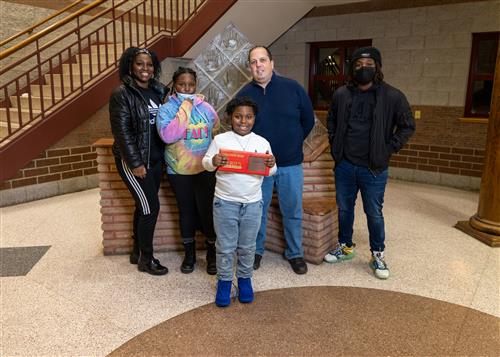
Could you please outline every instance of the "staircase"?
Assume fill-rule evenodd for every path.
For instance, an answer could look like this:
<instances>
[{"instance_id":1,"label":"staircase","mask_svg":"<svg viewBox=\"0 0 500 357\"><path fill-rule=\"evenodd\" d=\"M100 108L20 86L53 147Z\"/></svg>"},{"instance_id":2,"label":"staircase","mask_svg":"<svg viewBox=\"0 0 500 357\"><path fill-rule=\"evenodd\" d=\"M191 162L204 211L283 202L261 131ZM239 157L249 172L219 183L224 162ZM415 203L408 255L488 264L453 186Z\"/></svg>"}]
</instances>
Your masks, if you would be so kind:
<instances>
[{"instance_id":1,"label":"staircase","mask_svg":"<svg viewBox=\"0 0 500 357\"><path fill-rule=\"evenodd\" d=\"M18 95L9 96L9 105L0 109L0 141L3 142L7 139L11 140L16 134L20 134L19 130L24 123L30 123L22 128L27 129L33 125L40 117L43 110L46 117L58 108L68 103L71 98L75 96L75 89L87 86L92 84L92 79L96 80L100 78L111 63L115 63L123 51L123 44L106 43L108 44L91 45L88 53L77 54L74 60L63 64L49 73L44 74L42 84L31 84ZM11 128L11 136L9 139L9 121Z\"/></svg>"},{"instance_id":2,"label":"staircase","mask_svg":"<svg viewBox=\"0 0 500 357\"><path fill-rule=\"evenodd\" d=\"M1 66L0 75L0 158L2 169L0 173L0 182L7 180L34 158L79 125L106 103L113 88L118 85L118 60L124 49L131 46L146 47L156 52L160 61L168 56L175 57L181 56L234 4L236 0L145 0L137 1L95 0L90 4L14 46L0 53ZM28 53L18 60L9 61L9 57L30 43L35 43L37 50ZM68 31L54 38L52 32L59 27L67 26L71 22L76 22ZM97 14L90 16L91 11L100 10ZM16 76L11 73L23 73Z\"/></svg>"}]
</instances>

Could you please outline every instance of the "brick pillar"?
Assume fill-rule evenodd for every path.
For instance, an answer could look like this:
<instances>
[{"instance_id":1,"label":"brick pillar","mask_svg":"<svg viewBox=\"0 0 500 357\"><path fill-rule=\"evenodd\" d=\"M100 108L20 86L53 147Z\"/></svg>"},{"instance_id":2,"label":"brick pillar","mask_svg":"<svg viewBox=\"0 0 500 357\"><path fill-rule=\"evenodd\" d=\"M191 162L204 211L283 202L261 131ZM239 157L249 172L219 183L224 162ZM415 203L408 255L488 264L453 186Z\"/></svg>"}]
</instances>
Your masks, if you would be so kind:
<instances>
[{"instance_id":1,"label":"brick pillar","mask_svg":"<svg viewBox=\"0 0 500 357\"><path fill-rule=\"evenodd\" d=\"M113 139L100 139L93 145L96 149L98 166L100 195L101 215L103 235L103 246L105 255L131 253L132 245L132 222L135 203L130 193L117 172L111 148ZM155 251L169 251L182 249L182 243L178 221L178 210L176 202L167 180L164 176L159 193L160 211L156 227L154 241ZM204 239L198 236L196 244L200 247L204 246Z\"/></svg>"}]
</instances>

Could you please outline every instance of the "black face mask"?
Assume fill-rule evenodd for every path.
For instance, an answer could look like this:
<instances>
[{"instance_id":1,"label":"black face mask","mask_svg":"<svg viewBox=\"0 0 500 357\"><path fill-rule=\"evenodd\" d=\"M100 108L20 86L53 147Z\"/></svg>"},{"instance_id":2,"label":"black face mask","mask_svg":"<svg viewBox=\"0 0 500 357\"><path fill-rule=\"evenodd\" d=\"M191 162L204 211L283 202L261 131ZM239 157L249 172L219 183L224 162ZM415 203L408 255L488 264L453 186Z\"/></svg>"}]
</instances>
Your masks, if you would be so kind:
<instances>
[{"instance_id":1,"label":"black face mask","mask_svg":"<svg viewBox=\"0 0 500 357\"><path fill-rule=\"evenodd\" d=\"M362 67L360 68L355 70L354 73L354 78L356 82L362 85L364 85L369 83L374 80L375 74L375 67Z\"/></svg>"}]
</instances>

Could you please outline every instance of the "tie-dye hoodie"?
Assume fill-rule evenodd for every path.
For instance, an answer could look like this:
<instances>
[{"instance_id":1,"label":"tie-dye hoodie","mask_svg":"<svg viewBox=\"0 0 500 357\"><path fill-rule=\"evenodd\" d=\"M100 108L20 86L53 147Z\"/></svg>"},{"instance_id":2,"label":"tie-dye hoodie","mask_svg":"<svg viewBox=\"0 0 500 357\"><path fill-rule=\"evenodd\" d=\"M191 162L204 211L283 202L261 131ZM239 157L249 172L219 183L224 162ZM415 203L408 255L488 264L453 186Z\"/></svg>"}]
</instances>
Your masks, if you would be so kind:
<instances>
[{"instance_id":1,"label":"tie-dye hoodie","mask_svg":"<svg viewBox=\"0 0 500 357\"><path fill-rule=\"evenodd\" d=\"M165 159L167 163L167 173L174 174L190 175L199 173L203 171L202 160L212 140L212 135L213 129L217 127L219 123L219 119L217 114L211 105L205 101L203 95L197 94L193 103L188 100L181 101L175 94L170 96L167 102L160 107L157 116L157 127L160 138L167 144L165 150Z\"/></svg>"}]
</instances>

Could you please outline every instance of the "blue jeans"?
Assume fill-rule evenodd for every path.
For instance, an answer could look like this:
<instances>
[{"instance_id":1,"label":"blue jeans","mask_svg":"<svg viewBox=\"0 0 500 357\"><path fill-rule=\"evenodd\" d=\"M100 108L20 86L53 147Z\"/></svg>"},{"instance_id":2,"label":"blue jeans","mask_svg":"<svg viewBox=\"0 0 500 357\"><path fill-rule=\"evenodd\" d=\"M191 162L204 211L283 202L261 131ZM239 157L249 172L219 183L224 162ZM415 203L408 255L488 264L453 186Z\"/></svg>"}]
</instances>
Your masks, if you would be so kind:
<instances>
[{"instance_id":1,"label":"blue jeans","mask_svg":"<svg viewBox=\"0 0 500 357\"><path fill-rule=\"evenodd\" d=\"M337 164L334 172L336 189L336 200L338 211L339 235L339 243L344 243L351 247L352 241L354 217L354 209L358 191L361 191L361 195L363 203L363 208L367 218L371 251L384 251L385 234L384 219L382 211L385 191L388 175L388 169L375 176L368 168L355 165L346 160L343 160Z\"/></svg>"},{"instance_id":2,"label":"blue jeans","mask_svg":"<svg viewBox=\"0 0 500 357\"><path fill-rule=\"evenodd\" d=\"M302 193L304 180L302 165L293 165L295 166L278 167L277 171L274 176L265 177L262 184L263 208L260 229L257 236L256 249L256 254L263 255L265 249L265 245L267 218L268 211L272 198L274 186L277 192L284 230L284 235L287 247L285 251L285 258L290 259L304 256L302 244Z\"/></svg>"},{"instance_id":3,"label":"blue jeans","mask_svg":"<svg viewBox=\"0 0 500 357\"><path fill-rule=\"evenodd\" d=\"M257 231L258 232L260 224L260 219L262 212L262 201L250 203L243 203L228 201L215 197L213 203L214 228L217 235L216 244L216 253L217 279L225 281L231 281L233 277L234 256L237 252L237 270L236 274L238 278L252 278Z\"/></svg>"}]
</instances>

